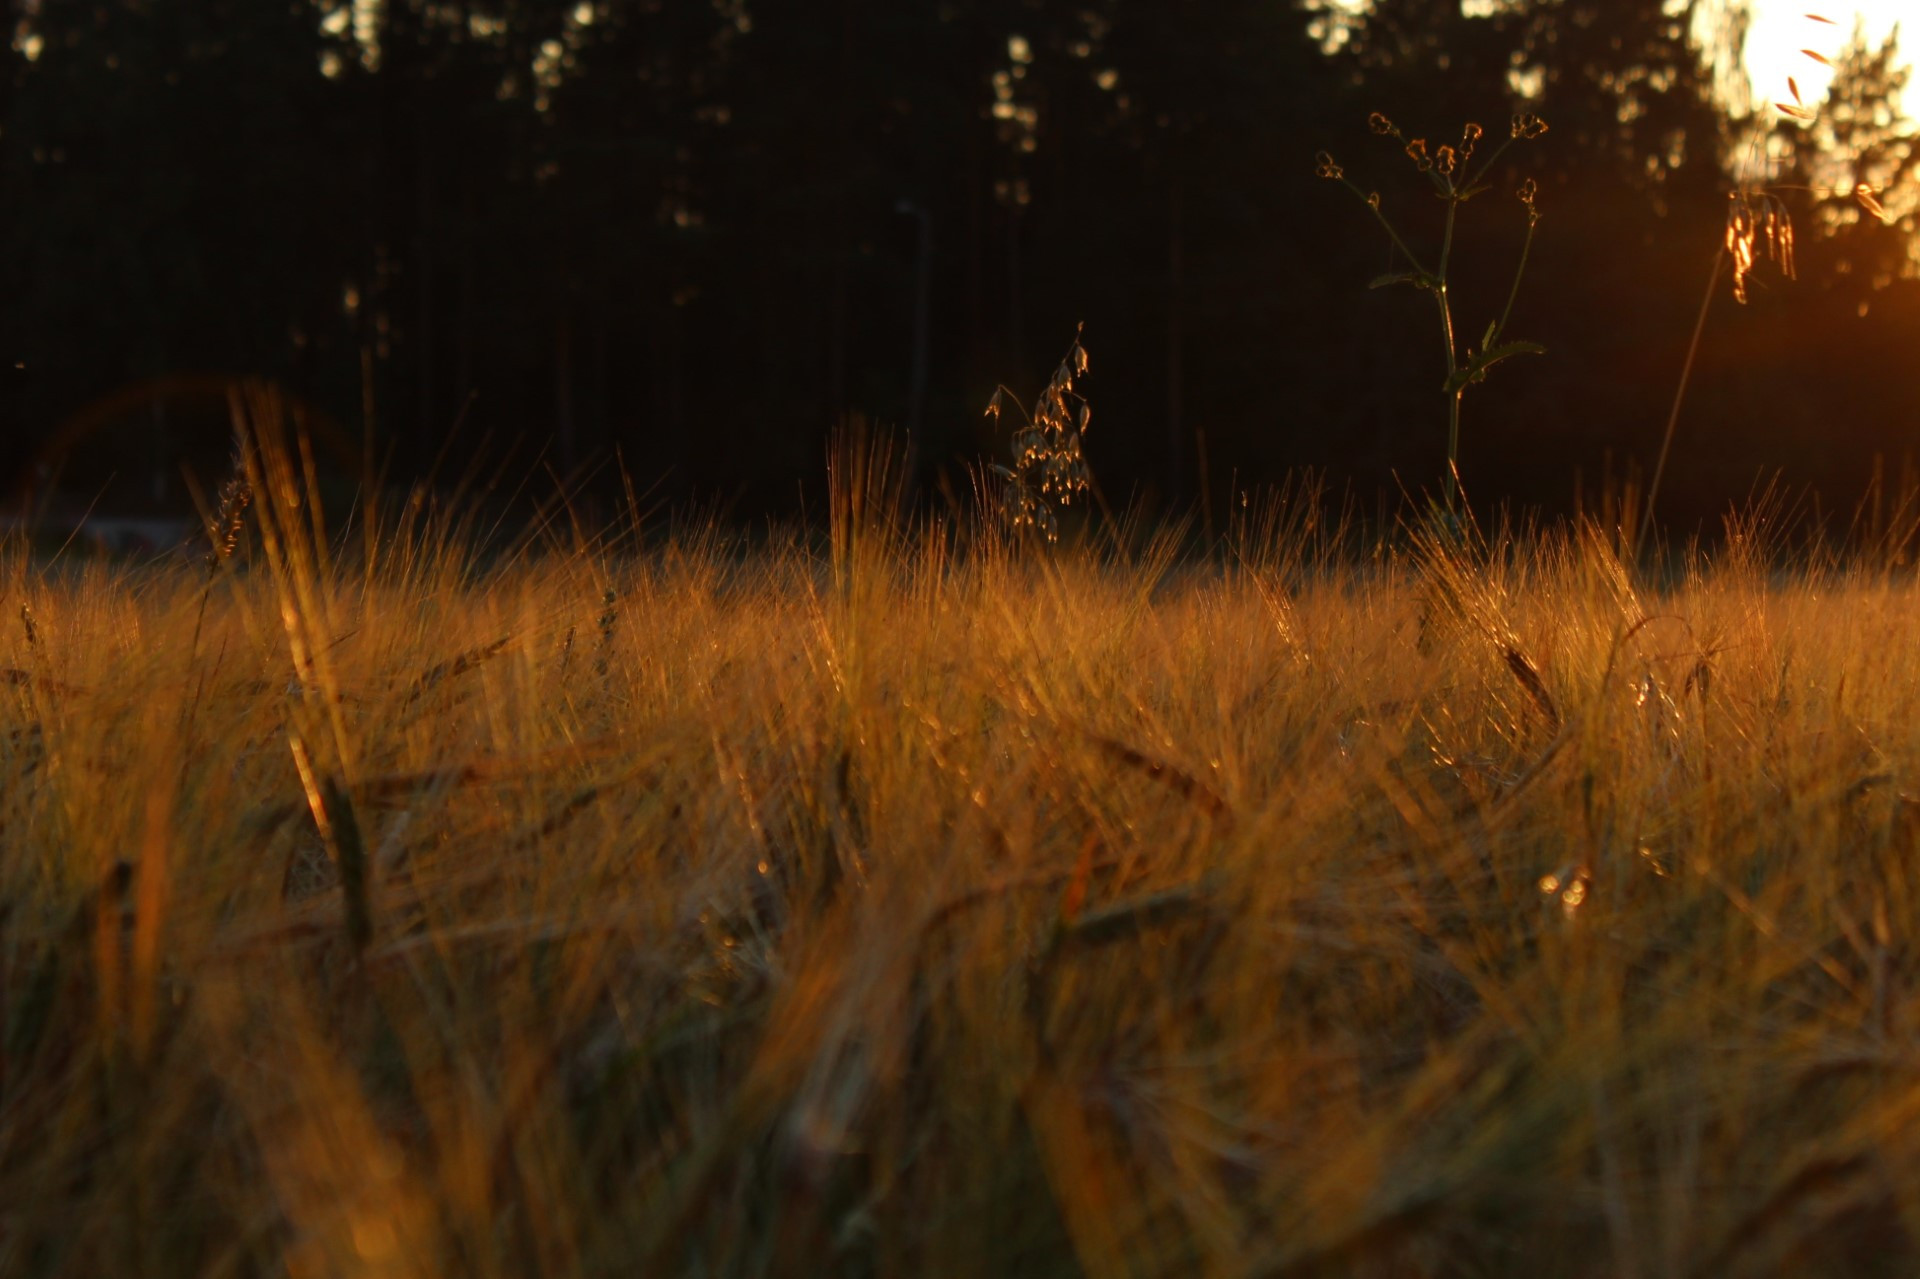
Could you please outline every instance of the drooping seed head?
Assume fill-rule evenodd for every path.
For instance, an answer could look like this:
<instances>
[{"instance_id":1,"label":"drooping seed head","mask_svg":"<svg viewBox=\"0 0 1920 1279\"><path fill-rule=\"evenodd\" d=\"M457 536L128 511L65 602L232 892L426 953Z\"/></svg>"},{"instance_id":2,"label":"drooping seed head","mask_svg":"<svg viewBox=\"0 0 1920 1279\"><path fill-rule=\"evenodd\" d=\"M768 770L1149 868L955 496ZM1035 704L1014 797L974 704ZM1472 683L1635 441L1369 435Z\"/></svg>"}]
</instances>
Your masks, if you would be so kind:
<instances>
[{"instance_id":1,"label":"drooping seed head","mask_svg":"<svg viewBox=\"0 0 1920 1279\"><path fill-rule=\"evenodd\" d=\"M1518 113L1512 118L1511 129L1511 136L1516 139L1531 140L1544 135L1548 130L1548 124L1536 114L1530 112Z\"/></svg>"}]
</instances>

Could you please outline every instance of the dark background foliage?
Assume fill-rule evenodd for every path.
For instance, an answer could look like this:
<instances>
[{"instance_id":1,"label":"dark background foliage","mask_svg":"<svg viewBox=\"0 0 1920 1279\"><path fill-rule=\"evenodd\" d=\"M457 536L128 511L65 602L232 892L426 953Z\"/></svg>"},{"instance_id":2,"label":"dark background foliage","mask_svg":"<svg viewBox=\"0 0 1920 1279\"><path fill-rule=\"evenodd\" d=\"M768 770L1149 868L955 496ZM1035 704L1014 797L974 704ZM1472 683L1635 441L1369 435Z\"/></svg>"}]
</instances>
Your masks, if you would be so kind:
<instances>
[{"instance_id":1,"label":"dark background foliage","mask_svg":"<svg viewBox=\"0 0 1920 1279\"><path fill-rule=\"evenodd\" d=\"M1517 0L1464 13L1457 0L1378 0L1360 12L1262 0L397 0L343 12L339 0L12 0L15 38L0 79L0 479L108 491L121 506L181 506L181 467L216 468L225 452L224 386L239 375L278 381L343 459L370 437L394 479L456 475L474 459L508 456L609 487L618 465L662 500L722 500L738 515L791 510L818 479L830 431L852 417L909 430L922 494L998 447L979 414L996 383L1036 390L1082 321L1093 362L1090 461L1108 496L1191 510L1311 465L1362 495L1433 486L1444 454L1442 367L1426 299L1365 284L1394 265L1384 237L1347 194L1312 175L1322 147L1418 230L1440 211L1404 158L1365 127L1375 109L1438 146L1474 119L1500 137L1512 111L1538 110L1553 131L1503 162L1492 191L1465 209L1458 302L1475 333L1503 299L1524 222L1512 188L1537 175L1545 221L1511 332L1549 351L1505 366L1467 399L1461 468L1473 497L1555 509L1652 463L1718 245L1743 133L1720 112L1692 14L1660 0ZM1881 114L1902 83L1894 50L1855 47L1819 124L1779 139L1781 184L1843 188L1787 196L1801 228L1798 283L1763 268L1745 309L1720 285L1684 415L1662 512L1683 526L1744 497L1763 473L1851 501L1879 459L1897 473L1920 421L1920 285L1910 275L1911 215L1889 228L1858 215L1846 192L1866 180L1902 215L1920 162L1907 123Z\"/></svg>"}]
</instances>

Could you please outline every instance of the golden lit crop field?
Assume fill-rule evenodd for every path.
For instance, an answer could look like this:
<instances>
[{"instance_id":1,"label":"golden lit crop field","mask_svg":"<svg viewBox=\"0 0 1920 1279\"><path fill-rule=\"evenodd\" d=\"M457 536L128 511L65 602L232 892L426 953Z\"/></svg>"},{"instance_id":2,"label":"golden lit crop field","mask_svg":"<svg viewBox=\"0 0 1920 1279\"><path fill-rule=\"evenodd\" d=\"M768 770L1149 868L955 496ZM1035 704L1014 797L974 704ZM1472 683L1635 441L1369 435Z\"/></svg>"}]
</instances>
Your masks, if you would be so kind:
<instances>
[{"instance_id":1,"label":"golden lit crop field","mask_svg":"<svg viewBox=\"0 0 1920 1279\"><path fill-rule=\"evenodd\" d=\"M731 545L710 529L633 550L557 545L480 558L459 535L397 530L371 553L321 554L288 457L255 462L256 505L230 562L147 569L6 564L0 671L0 1273L11 1275L1905 1275L1920 1261L1920 992L1916 988L1920 597L1908 571L1777 567L1739 539L1657 588L1639 588L1599 532L1540 533L1489 547L1409 534L1365 553L1321 538L1297 511L1235 532L1228 553L1202 562L1144 549L1012 547L988 534L893 533L844 501L832 542Z\"/></svg>"}]
</instances>

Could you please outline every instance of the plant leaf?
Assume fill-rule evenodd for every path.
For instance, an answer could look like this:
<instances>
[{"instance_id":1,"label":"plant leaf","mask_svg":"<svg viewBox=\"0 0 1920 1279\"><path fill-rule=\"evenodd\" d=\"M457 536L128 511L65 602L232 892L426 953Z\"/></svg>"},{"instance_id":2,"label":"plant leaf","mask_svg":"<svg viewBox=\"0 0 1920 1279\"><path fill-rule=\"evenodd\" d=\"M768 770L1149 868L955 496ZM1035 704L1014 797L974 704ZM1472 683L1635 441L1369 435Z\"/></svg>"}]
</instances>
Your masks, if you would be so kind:
<instances>
[{"instance_id":1,"label":"plant leaf","mask_svg":"<svg viewBox=\"0 0 1920 1279\"><path fill-rule=\"evenodd\" d=\"M1432 287L1430 279L1421 272L1398 272L1381 275L1372 280L1368 287L1374 289L1400 284L1410 284L1422 290Z\"/></svg>"},{"instance_id":2,"label":"plant leaf","mask_svg":"<svg viewBox=\"0 0 1920 1279\"><path fill-rule=\"evenodd\" d=\"M1538 343L1530 341L1515 341L1500 344L1485 351L1479 356L1477 361L1483 368L1505 359L1524 354L1544 354L1546 348Z\"/></svg>"},{"instance_id":3,"label":"plant leaf","mask_svg":"<svg viewBox=\"0 0 1920 1279\"><path fill-rule=\"evenodd\" d=\"M1445 394L1456 394L1468 385L1484 381L1488 370L1496 364L1518 355L1544 353L1546 348L1532 341L1514 341L1500 344L1469 356L1468 361L1449 378L1444 387Z\"/></svg>"}]
</instances>

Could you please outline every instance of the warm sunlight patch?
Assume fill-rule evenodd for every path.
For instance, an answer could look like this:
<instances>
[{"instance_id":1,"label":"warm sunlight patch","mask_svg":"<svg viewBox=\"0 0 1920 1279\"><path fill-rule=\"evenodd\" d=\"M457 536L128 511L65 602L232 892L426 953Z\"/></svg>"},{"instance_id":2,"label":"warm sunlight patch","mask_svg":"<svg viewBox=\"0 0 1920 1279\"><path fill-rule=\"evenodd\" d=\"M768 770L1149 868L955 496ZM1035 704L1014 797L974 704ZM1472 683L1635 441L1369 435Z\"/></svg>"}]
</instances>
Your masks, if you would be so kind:
<instances>
[{"instance_id":1,"label":"warm sunlight patch","mask_svg":"<svg viewBox=\"0 0 1920 1279\"><path fill-rule=\"evenodd\" d=\"M1885 40L1902 18L1914 17L1913 0L1857 0L1853 3L1822 3L1817 0L1756 0L1747 46L1747 65L1756 100L1772 101L1783 96L1789 76L1793 79L1802 98L1811 103L1822 99L1833 76L1831 69L1812 55L1835 61L1858 28L1872 47ZM1911 62L1914 33L1909 21L1902 48ZM1907 108L1910 115L1916 106L1915 89L1908 87Z\"/></svg>"}]
</instances>

